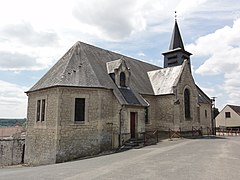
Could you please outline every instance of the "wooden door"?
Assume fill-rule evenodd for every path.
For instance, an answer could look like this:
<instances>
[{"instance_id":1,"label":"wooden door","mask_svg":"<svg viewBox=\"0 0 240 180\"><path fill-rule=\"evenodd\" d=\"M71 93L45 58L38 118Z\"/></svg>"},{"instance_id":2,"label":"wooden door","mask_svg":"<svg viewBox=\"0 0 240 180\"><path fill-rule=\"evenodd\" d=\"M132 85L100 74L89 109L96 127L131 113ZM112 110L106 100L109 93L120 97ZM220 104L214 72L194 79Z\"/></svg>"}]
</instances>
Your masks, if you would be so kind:
<instances>
[{"instance_id":1,"label":"wooden door","mask_svg":"<svg viewBox=\"0 0 240 180\"><path fill-rule=\"evenodd\" d=\"M134 112L130 112L130 128L131 138L135 138L136 130L136 113Z\"/></svg>"}]
</instances>

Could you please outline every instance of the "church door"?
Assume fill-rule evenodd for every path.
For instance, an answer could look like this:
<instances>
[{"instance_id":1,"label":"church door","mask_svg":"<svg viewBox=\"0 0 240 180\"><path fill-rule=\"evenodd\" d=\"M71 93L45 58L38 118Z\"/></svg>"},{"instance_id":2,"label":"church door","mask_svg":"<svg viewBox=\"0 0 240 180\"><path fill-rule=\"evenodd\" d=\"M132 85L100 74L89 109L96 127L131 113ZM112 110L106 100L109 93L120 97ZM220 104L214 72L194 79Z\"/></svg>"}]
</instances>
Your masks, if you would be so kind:
<instances>
[{"instance_id":1,"label":"church door","mask_svg":"<svg viewBox=\"0 0 240 180\"><path fill-rule=\"evenodd\" d=\"M136 114L138 114L134 112L130 112L130 128L131 138L135 138L136 136Z\"/></svg>"}]
</instances>

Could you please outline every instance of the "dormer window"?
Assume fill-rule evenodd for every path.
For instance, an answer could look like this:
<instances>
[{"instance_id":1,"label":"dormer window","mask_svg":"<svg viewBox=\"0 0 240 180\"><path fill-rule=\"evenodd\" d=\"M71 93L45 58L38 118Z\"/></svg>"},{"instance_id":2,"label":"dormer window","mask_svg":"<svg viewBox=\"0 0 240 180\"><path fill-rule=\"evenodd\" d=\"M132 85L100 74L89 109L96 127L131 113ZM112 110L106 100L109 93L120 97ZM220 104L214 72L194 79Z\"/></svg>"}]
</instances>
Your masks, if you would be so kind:
<instances>
[{"instance_id":1,"label":"dormer window","mask_svg":"<svg viewBox=\"0 0 240 180\"><path fill-rule=\"evenodd\" d=\"M126 76L124 72L121 72L120 75L120 86L122 87L126 87Z\"/></svg>"},{"instance_id":2,"label":"dormer window","mask_svg":"<svg viewBox=\"0 0 240 180\"><path fill-rule=\"evenodd\" d=\"M106 63L107 69L107 71L111 78L118 87L119 88L123 87L128 88L130 83L130 78L131 72L130 74L130 69L127 65L126 60L125 62L124 57L121 57L120 59L112 61Z\"/></svg>"}]
</instances>

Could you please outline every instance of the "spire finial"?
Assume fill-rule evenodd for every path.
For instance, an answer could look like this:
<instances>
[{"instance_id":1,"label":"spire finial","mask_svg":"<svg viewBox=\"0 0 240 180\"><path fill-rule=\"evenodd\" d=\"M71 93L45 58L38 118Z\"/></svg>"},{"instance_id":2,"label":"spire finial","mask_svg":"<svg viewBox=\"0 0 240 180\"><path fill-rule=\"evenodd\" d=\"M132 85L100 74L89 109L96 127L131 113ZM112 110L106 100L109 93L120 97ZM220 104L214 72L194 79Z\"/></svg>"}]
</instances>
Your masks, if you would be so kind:
<instances>
[{"instance_id":1,"label":"spire finial","mask_svg":"<svg viewBox=\"0 0 240 180\"><path fill-rule=\"evenodd\" d=\"M174 14L175 20L176 22L177 20L177 11L175 11L175 16Z\"/></svg>"}]
</instances>

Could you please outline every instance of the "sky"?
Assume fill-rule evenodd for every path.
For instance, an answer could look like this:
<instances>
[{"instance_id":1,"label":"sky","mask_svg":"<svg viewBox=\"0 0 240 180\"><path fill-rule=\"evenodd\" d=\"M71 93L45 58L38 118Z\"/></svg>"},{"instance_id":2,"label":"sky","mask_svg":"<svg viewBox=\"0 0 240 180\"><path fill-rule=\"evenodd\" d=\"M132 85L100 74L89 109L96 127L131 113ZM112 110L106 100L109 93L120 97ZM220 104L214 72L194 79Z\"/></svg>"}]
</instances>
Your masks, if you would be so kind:
<instances>
[{"instance_id":1,"label":"sky","mask_svg":"<svg viewBox=\"0 0 240 180\"><path fill-rule=\"evenodd\" d=\"M186 50L191 53L192 72L196 83L209 97L216 97L216 106L220 110L227 104L240 105L240 14L240 0L130 0L20 0L0 0L0 114L0 118L25 118L27 113L27 96L24 92L30 89L76 42L80 41L129 56L147 62L163 67L163 58L162 53L168 50L174 23L174 11L177 11L177 19Z\"/></svg>"}]
</instances>

